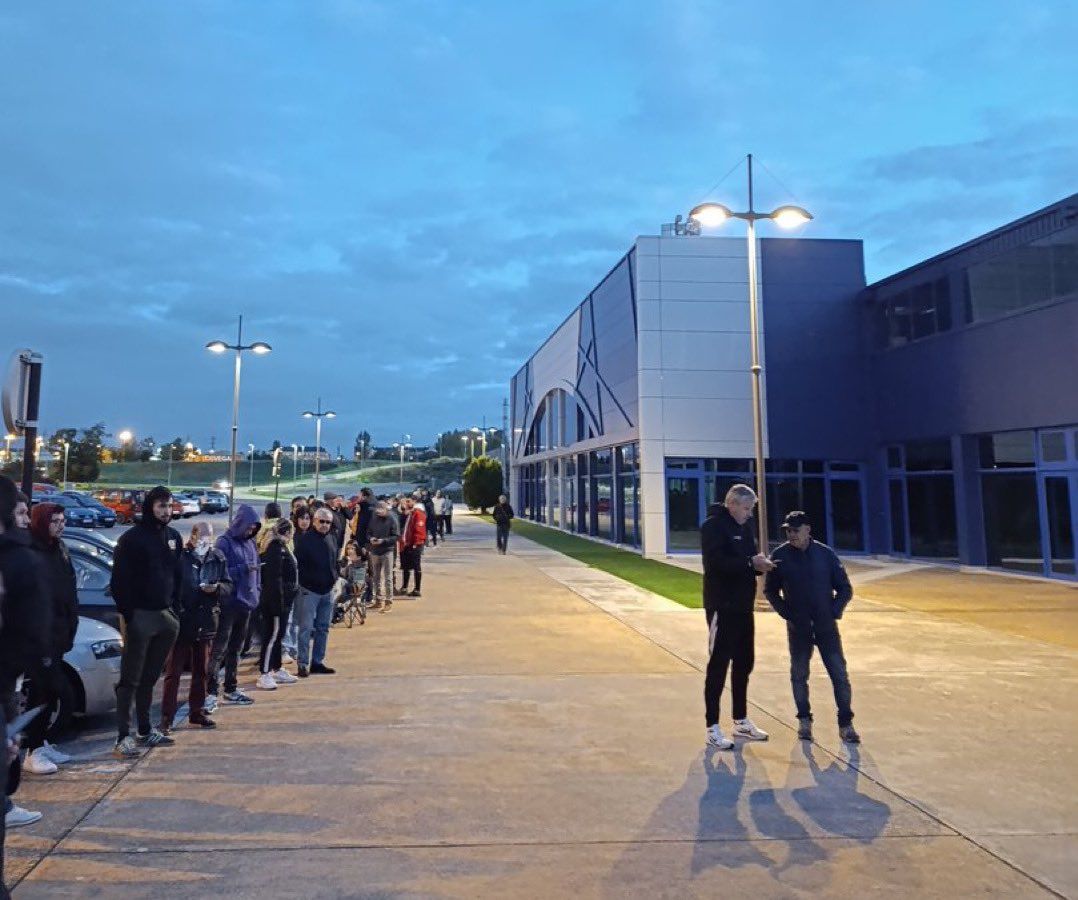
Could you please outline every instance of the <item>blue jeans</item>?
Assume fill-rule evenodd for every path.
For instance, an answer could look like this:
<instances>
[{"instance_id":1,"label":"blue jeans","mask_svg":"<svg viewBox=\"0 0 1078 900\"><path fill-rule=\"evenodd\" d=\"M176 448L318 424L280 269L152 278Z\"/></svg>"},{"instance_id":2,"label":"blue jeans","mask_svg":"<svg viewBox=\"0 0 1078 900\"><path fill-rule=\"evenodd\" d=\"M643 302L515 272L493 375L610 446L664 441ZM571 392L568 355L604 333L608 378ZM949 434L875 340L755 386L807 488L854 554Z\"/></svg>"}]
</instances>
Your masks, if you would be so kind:
<instances>
[{"instance_id":1,"label":"blue jeans","mask_svg":"<svg viewBox=\"0 0 1078 900\"><path fill-rule=\"evenodd\" d=\"M809 666L814 647L819 647L820 656L831 680L837 709L838 725L843 728L853 722L852 692L837 626L814 627L787 622L787 626L791 664L791 683L798 718L811 719L808 682Z\"/></svg>"},{"instance_id":2,"label":"blue jeans","mask_svg":"<svg viewBox=\"0 0 1078 900\"><path fill-rule=\"evenodd\" d=\"M298 624L298 651L297 662L302 666L324 664L328 641L328 636L334 605L331 592L319 595L302 587L296 599L295 614ZM313 652L311 645L313 638Z\"/></svg>"}]
</instances>

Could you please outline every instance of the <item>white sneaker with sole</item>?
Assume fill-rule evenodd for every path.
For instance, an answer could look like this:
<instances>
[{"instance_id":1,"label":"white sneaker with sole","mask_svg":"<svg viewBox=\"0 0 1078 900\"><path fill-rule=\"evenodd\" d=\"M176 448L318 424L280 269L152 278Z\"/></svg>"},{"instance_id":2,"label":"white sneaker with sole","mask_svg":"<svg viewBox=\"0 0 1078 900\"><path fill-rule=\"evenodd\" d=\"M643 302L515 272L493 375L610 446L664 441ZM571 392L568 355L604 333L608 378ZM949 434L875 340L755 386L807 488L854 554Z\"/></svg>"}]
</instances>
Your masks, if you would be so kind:
<instances>
[{"instance_id":1,"label":"white sneaker with sole","mask_svg":"<svg viewBox=\"0 0 1078 900\"><path fill-rule=\"evenodd\" d=\"M32 824L40 820L43 814L38 811L30 811L17 805L13 805L11 809L5 814L5 824L6 828L12 828L24 826Z\"/></svg>"},{"instance_id":2,"label":"white sneaker with sole","mask_svg":"<svg viewBox=\"0 0 1078 900\"><path fill-rule=\"evenodd\" d=\"M260 675L256 683L258 689L271 691L277 689L277 682L272 673L266 673Z\"/></svg>"},{"instance_id":3,"label":"white sneaker with sole","mask_svg":"<svg viewBox=\"0 0 1078 900\"><path fill-rule=\"evenodd\" d=\"M39 747L27 755L24 760L22 766L22 770L30 774L37 775L48 775L56 773L58 770L56 763L49 759L43 748Z\"/></svg>"},{"instance_id":4,"label":"white sneaker with sole","mask_svg":"<svg viewBox=\"0 0 1078 900\"><path fill-rule=\"evenodd\" d=\"M282 668L272 673L272 676L278 684L290 684L297 683L299 679Z\"/></svg>"},{"instance_id":5,"label":"white sneaker with sole","mask_svg":"<svg viewBox=\"0 0 1078 900\"><path fill-rule=\"evenodd\" d=\"M287 652L282 652L281 665L290 665L295 663L295 658L291 653Z\"/></svg>"},{"instance_id":6,"label":"white sneaker with sole","mask_svg":"<svg viewBox=\"0 0 1078 900\"><path fill-rule=\"evenodd\" d=\"M71 762L73 758L71 755L65 753L55 746L46 741L43 746L44 753L54 762L59 765Z\"/></svg>"},{"instance_id":7,"label":"white sneaker with sole","mask_svg":"<svg viewBox=\"0 0 1078 900\"><path fill-rule=\"evenodd\" d=\"M736 738L741 738L754 741L767 741L770 735L755 726L751 719L746 718L741 720L735 720L732 735Z\"/></svg>"},{"instance_id":8,"label":"white sneaker with sole","mask_svg":"<svg viewBox=\"0 0 1078 900\"><path fill-rule=\"evenodd\" d=\"M706 741L709 746L724 750L728 750L734 748L734 743L725 737L719 725L715 724L707 728L707 732Z\"/></svg>"},{"instance_id":9,"label":"white sneaker with sole","mask_svg":"<svg viewBox=\"0 0 1078 900\"><path fill-rule=\"evenodd\" d=\"M219 704L217 696L212 694L207 696L203 704L202 710L204 714L211 715L217 711Z\"/></svg>"}]
</instances>

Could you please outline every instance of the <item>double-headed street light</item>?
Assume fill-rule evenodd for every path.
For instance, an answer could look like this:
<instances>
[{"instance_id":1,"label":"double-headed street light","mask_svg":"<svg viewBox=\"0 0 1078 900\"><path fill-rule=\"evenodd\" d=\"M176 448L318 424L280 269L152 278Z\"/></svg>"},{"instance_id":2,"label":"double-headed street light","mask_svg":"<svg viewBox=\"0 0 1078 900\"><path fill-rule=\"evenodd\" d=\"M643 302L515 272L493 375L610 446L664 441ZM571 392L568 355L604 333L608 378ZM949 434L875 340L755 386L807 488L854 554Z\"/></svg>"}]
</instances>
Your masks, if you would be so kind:
<instances>
[{"instance_id":1,"label":"double-headed street light","mask_svg":"<svg viewBox=\"0 0 1078 900\"><path fill-rule=\"evenodd\" d=\"M400 487L403 492L403 477L404 457L406 449L412 447L412 443L394 443L392 447L399 449L400 462L399 479Z\"/></svg>"},{"instance_id":2,"label":"double-headed street light","mask_svg":"<svg viewBox=\"0 0 1078 900\"><path fill-rule=\"evenodd\" d=\"M220 340L211 341L205 346L209 351L220 354L230 350L235 351L233 395L233 412L229 482L229 516L231 520L234 501L234 489L236 478L236 459L241 367L241 359L243 351L249 351L259 355L268 354L272 349L270 345L260 341L245 345L242 339L243 316L239 315L237 338L236 344L229 344Z\"/></svg>"},{"instance_id":3,"label":"double-headed street light","mask_svg":"<svg viewBox=\"0 0 1078 900\"><path fill-rule=\"evenodd\" d=\"M735 213L723 204L708 202L697 205L689 212L689 220L699 226L711 227L719 225L732 218L747 221L747 250L750 324L750 368L752 388L754 445L758 502L757 516L759 552L767 555L769 548L763 439L763 424L761 382L762 369L759 356L759 321L755 224L759 220L772 220L781 227L790 228L807 223L814 217L803 208L790 205L782 206L769 213L757 212L754 208L752 154L747 155L748 170L748 211Z\"/></svg>"},{"instance_id":4,"label":"double-headed street light","mask_svg":"<svg viewBox=\"0 0 1078 900\"><path fill-rule=\"evenodd\" d=\"M331 410L322 411L321 400L319 396L316 411L306 411L301 414L305 418L314 418L316 422L315 467L315 496L317 497L319 489L320 471L321 437L321 427L323 418L336 418L336 413Z\"/></svg>"}]
</instances>

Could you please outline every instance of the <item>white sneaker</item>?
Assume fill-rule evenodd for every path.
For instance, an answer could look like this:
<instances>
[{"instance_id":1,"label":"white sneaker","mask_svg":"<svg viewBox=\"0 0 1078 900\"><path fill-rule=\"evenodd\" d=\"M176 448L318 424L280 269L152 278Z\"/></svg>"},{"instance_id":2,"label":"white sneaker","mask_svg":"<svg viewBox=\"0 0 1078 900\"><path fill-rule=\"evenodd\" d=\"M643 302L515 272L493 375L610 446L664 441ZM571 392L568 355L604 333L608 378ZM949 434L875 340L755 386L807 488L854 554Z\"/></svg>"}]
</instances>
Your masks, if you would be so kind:
<instances>
[{"instance_id":1,"label":"white sneaker","mask_svg":"<svg viewBox=\"0 0 1078 900\"><path fill-rule=\"evenodd\" d=\"M56 773L58 769L57 765L46 754L43 748L37 748L25 757L22 766L23 771L36 775L48 775Z\"/></svg>"},{"instance_id":2,"label":"white sneaker","mask_svg":"<svg viewBox=\"0 0 1078 900\"><path fill-rule=\"evenodd\" d=\"M295 660L292 654L287 652L283 652L281 660L282 665L290 665L295 663Z\"/></svg>"},{"instance_id":3,"label":"white sneaker","mask_svg":"<svg viewBox=\"0 0 1078 900\"><path fill-rule=\"evenodd\" d=\"M708 745L724 750L728 750L734 748L734 743L725 737L719 725L715 724L707 728L707 736L706 741Z\"/></svg>"},{"instance_id":4,"label":"white sneaker","mask_svg":"<svg viewBox=\"0 0 1078 900\"><path fill-rule=\"evenodd\" d=\"M71 762L74 757L62 751L57 747L46 741L43 746L43 750L48 757L54 762L58 764L63 764Z\"/></svg>"},{"instance_id":5,"label":"white sneaker","mask_svg":"<svg viewBox=\"0 0 1078 900\"><path fill-rule=\"evenodd\" d=\"M24 826L32 824L40 820L43 814L37 811L30 811L17 805L13 805L11 809L5 814L5 824L6 828L11 828Z\"/></svg>"},{"instance_id":6,"label":"white sneaker","mask_svg":"<svg viewBox=\"0 0 1078 900\"><path fill-rule=\"evenodd\" d=\"M755 726L751 719L734 720L733 737L736 737L754 741L767 741L769 737L768 733L761 730Z\"/></svg>"},{"instance_id":7,"label":"white sneaker","mask_svg":"<svg viewBox=\"0 0 1078 900\"><path fill-rule=\"evenodd\" d=\"M203 704L202 710L204 714L211 715L217 711L219 703L217 696L212 694L207 696Z\"/></svg>"},{"instance_id":8,"label":"white sneaker","mask_svg":"<svg viewBox=\"0 0 1078 900\"><path fill-rule=\"evenodd\" d=\"M277 684L290 684L297 683L299 679L282 668L272 673L272 676Z\"/></svg>"},{"instance_id":9,"label":"white sneaker","mask_svg":"<svg viewBox=\"0 0 1078 900\"><path fill-rule=\"evenodd\" d=\"M277 689L277 682L272 673L267 673L260 675L255 685L258 689L271 691Z\"/></svg>"}]
</instances>

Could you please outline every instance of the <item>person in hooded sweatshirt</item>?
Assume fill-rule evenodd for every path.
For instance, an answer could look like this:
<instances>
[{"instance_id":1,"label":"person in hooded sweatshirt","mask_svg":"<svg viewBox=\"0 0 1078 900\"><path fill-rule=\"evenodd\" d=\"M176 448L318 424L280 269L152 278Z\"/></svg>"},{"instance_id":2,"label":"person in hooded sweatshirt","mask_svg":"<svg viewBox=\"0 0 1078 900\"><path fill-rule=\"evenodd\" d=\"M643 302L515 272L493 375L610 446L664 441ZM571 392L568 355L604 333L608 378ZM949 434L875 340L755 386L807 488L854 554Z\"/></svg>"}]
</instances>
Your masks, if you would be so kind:
<instances>
[{"instance_id":1,"label":"person in hooded sweatshirt","mask_svg":"<svg viewBox=\"0 0 1078 900\"><path fill-rule=\"evenodd\" d=\"M261 526L257 514L250 505L242 504L237 510L227 531L216 541L216 548L226 557L228 576L234 587L232 594L222 602L219 616L218 629L213 642L208 671L205 711L209 714L216 709L220 669L223 662L225 669L223 700L232 704L247 705L254 703L254 699L238 688L237 672L240 655L252 611L258 607L260 594L260 564L255 538Z\"/></svg>"},{"instance_id":2,"label":"person in hooded sweatshirt","mask_svg":"<svg viewBox=\"0 0 1078 900\"><path fill-rule=\"evenodd\" d=\"M184 548L181 561L182 581L178 612L180 625L177 639L166 662L159 730L166 735L171 731L178 704L179 681L184 671L189 665L191 674L188 697L189 704L188 719L192 726L213 729L217 724L203 711L206 694L208 660L213 639L217 631L220 603L232 593L225 556L213 546L213 528L209 523L195 522Z\"/></svg>"},{"instance_id":3,"label":"person in hooded sweatshirt","mask_svg":"<svg viewBox=\"0 0 1078 900\"><path fill-rule=\"evenodd\" d=\"M74 568L62 539L65 520L64 508L56 504L43 502L32 508L30 529L33 548L39 563L42 583L49 600L51 615L48 656L29 673L30 685L28 708L44 705L47 711L30 722L25 731L27 755L22 768L31 774L44 775L56 773L58 764L69 762L72 758L46 741L52 712L69 687L61 666L62 657L73 647L78 624L78 601Z\"/></svg>"},{"instance_id":4,"label":"person in hooded sweatshirt","mask_svg":"<svg viewBox=\"0 0 1078 900\"><path fill-rule=\"evenodd\" d=\"M0 703L9 722L20 713L20 698L16 688L17 678L47 657L50 631L50 609L30 543L28 501L10 478L0 475L0 582L3 588L0 593ZM41 812L24 809L12 801L21 780L21 762L17 753L8 765L4 796L4 824L7 829L31 824L43 818Z\"/></svg>"},{"instance_id":5,"label":"person in hooded sweatshirt","mask_svg":"<svg viewBox=\"0 0 1078 900\"><path fill-rule=\"evenodd\" d=\"M120 537L115 551L111 585L111 592L124 626L124 644L119 682L116 687L118 736L113 753L120 758L128 759L140 756L139 746L150 747L174 744L174 740L150 725L150 708L154 689L179 630L178 608L182 579L181 560L183 539L170 524L172 494L164 485L149 490L144 499L141 521ZM132 698L135 705L137 738L130 737L130 719Z\"/></svg>"},{"instance_id":6,"label":"person in hooded sweatshirt","mask_svg":"<svg viewBox=\"0 0 1078 900\"><path fill-rule=\"evenodd\" d=\"M270 532L270 538L261 554L262 567L260 603L261 638L260 671L257 687L263 690L275 690L278 684L294 684L298 679L282 668L283 651L282 645L289 616L298 588L297 564L290 547L293 530L291 520L279 518Z\"/></svg>"}]
</instances>

